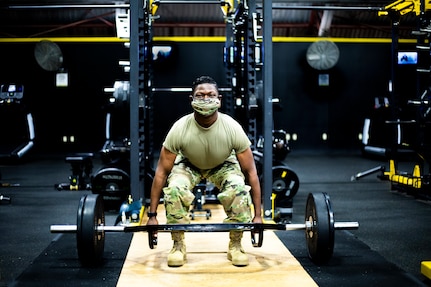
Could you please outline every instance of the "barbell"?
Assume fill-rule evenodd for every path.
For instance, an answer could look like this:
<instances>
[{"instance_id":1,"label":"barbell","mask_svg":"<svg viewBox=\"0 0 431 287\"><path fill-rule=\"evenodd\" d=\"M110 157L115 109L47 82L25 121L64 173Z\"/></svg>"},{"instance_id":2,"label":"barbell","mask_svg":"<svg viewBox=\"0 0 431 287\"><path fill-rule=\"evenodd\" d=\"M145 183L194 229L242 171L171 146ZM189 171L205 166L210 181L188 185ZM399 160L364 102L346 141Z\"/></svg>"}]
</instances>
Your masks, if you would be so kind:
<instances>
[{"instance_id":1,"label":"barbell","mask_svg":"<svg viewBox=\"0 0 431 287\"><path fill-rule=\"evenodd\" d=\"M210 223L144 225L106 226L102 196L95 194L89 194L81 197L78 208L76 225L51 225L50 229L51 233L76 233L76 241L79 260L83 266L94 266L102 263L106 232L148 232L149 246L153 250L157 244L157 232L180 230L190 232L224 232L235 230L251 232L251 240L253 247L261 247L263 243L263 230L282 230L286 231L297 230L305 230L305 235L309 258L316 264L324 264L332 257L334 245L334 231L343 229L352 230L359 228L359 222L335 222L329 196L325 193L309 193L306 204L305 217L305 223L299 224L245 223ZM254 238L257 233L258 239Z\"/></svg>"}]
</instances>

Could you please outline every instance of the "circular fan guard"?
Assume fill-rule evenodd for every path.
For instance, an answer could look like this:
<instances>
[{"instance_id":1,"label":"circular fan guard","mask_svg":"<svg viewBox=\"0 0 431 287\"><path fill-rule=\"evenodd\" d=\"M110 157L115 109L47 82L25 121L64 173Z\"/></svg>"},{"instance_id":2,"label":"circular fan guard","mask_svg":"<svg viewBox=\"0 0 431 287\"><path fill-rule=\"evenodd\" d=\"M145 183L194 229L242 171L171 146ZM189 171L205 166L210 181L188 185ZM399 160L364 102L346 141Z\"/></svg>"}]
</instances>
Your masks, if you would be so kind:
<instances>
[{"instance_id":1,"label":"circular fan guard","mask_svg":"<svg viewBox=\"0 0 431 287\"><path fill-rule=\"evenodd\" d=\"M308 64L313 68L319 70L327 70L333 67L337 64L339 57L340 52L336 44L330 41L326 40L321 40L323 41L318 41L311 44L307 50L306 57Z\"/></svg>"},{"instance_id":2,"label":"circular fan guard","mask_svg":"<svg viewBox=\"0 0 431 287\"><path fill-rule=\"evenodd\" d=\"M50 71L55 71L59 70L62 65L63 61L63 56L61 50L57 44L47 40L42 40L36 44L34 51L34 55L36 60L40 67L41 67L45 70Z\"/></svg>"}]
</instances>

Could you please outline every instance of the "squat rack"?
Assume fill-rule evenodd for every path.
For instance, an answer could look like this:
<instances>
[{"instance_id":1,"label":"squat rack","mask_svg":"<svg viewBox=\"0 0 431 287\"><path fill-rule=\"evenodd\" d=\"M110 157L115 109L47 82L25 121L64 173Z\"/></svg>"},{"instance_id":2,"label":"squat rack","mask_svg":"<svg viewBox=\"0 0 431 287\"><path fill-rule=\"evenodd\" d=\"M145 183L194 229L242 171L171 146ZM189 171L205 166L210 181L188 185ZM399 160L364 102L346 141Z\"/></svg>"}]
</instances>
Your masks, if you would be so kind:
<instances>
[{"instance_id":1,"label":"squat rack","mask_svg":"<svg viewBox=\"0 0 431 287\"><path fill-rule=\"evenodd\" d=\"M145 181L151 180L147 175L152 158L152 122L153 114L152 99L150 55L151 28L155 13L159 4L167 3L172 4L220 4L227 15L226 48L233 47L236 51L232 65L228 66L226 73L232 87L232 94L224 99L228 113L235 116L248 131L248 135L254 148L257 137L257 123L256 118L251 109L254 104L252 98L257 96L257 76L256 69L258 65L262 64L262 80L263 84L262 107L263 123L262 127L264 143L263 152L262 181L263 208L265 217L272 218L272 196L271 192L272 188L272 159L273 101L272 96L273 92L272 29L272 18L273 0L260 1L259 7L256 4L257 0L229 1L217 1L205 0L195 1L173 0L137 0L130 3L130 80L130 131L131 149L130 153L132 198L141 198L145 193L145 187L149 188L151 183ZM350 9L381 10L371 7L295 6L290 5L280 6L275 5L273 9L301 9L346 10ZM256 29L260 29L260 19L257 12L260 8L263 13L263 30L262 37L257 36ZM262 63L255 62L257 56L262 57ZM257 55L259 48L263 56ZM289 1L276 0L281 3Z\"/></svg>"},{"instance_id":2,"label":"squat rack","mask_svg":"<svg viewBox=\"0 0 431 287\"><path fill-rule=\"evenodd\" d=\"M145 198L145 188L151 187L150 178L146 175L151 167L153 152L152 142L153 120L153 106L151 94L152 90L151 83L151 52L150 48L151 36L151 28L154 14L159 3L197 4L204 3L218 3L222 5L233 5L234 9L226 9L227 12L236 10L236 8L241 7L246 24L238 37L229 37L236 34L227 31L227 42L242 45L246 59L241 65L234 66L235 71L228 75L240 77L240 85L233 91L234 97L240 97L245 101L241 106L245 109L249 108L249 96L256 93L255 49L255 39L253 33L253 17L256 13L255 0L242 1L234 6L236 1L163 1L138 0L130 2L130 143L130 158L131 196L135 199ZM262 49L263 57L263 128L264 145L263 178L272 178L272 90L272 1L263 1L263 7L265 23ZM272 189L270 180L264 180L262 185L264 217L271 217L271 193L264 193ZM256 119L254 118L249 121L251 139L254 145L256 135L255 131ZM243 118L250 118L247 109ZM229 27L235 29L241 26ZM240 113L239 108L236 112Z\"/></svg>"},{"instance_id":3,"label":"squat rack","mask_svg":"<svg viewBox=\"0 0 431 287\"><path fill-rule=\"evenodd\" d=\"M272 20L272 9L351 10L360 10L379 11L384 9L377 7L329 6L315 6L299 5L273 6L271 0L259 1L259 6L256 5L257 0L245 0L241 1L225 0L217 1L205 0L195 1L173 0L137 0L130 3L130 136L131 192L132 198L143 198L145 194L145 188L150 188L151 182L148 176L153 154L152 140L153 116L151 77L151 51L149 45L151 41L151 29L154 16L159 4L220 4L227 15L226 48L233 47L237 50L232 65L228 67L226 73L232 87L232 94L224 99L225 105L229 114L235 115L243 126L247 128L252 145L256 144L256 118L251 110L254 103L251 99L257 95L257 76L256 69L259 63L256 62L257 50L261 49L263 93L262 97L263 137L264 141L263 154L262 181L263 209L265 218L272 218L272 196L271 192L272 188L272 162L273 99ZM257 10L263 10L263 30L262 37L257 36L256 27L260 25ZM291 1L276 0L277 4Z\"/></svg>"}]
</instances>

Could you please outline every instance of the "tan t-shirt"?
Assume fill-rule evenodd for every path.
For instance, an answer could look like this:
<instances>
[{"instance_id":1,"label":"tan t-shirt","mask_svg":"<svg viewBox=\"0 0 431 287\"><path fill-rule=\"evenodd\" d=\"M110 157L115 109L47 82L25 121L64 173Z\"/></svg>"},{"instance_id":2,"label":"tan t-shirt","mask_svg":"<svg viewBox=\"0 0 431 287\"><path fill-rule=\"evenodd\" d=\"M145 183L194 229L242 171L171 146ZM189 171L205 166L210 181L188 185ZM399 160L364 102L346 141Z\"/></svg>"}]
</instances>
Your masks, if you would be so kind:
<instances>
[{"instance_id":1,"label":"tan t-shirt","mask_svg":"<svg viewBox=\"0 0 431 287\"><path fill-rule=\"evenodd\" d=\"M192 113L184 116L174 123L167 135L163 144L164 147L173 153L181 155L188 159L191 164L200 169L211 169L221 164L230 157L232 153L240 153L247 149L252 144L240 124L228 115L219 112L217 119L211 127L205 128L199 125L194 118L194 114Z\"/></svg>"}]
</instances>

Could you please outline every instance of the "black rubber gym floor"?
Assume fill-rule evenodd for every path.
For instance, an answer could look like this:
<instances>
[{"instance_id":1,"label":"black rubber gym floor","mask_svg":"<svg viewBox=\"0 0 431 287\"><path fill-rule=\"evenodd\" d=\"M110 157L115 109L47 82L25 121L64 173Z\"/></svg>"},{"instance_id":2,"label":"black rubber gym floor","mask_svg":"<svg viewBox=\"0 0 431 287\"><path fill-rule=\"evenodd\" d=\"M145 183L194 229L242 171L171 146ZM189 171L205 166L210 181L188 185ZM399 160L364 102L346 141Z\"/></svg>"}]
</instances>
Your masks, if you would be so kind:
<instances>
[{"instance_id":1,"label":"black rubber gym floor","mask_svg":"<svg viewBox=\"0 0 431 287\"><path fill-rule=\"evenodd\" d=\"M431 202L408 195L391 191L389 182L380 180L375 173L356 181L351 181L351 175L387 163L384 159L363 158L359 152L303 151L293 151L286 159L286 163L296 172L300 180L299 192L294 199L292 223L304 223L305 200L309 192L325 192L329 194L336 221L359 221L359 230L344 230L336 231L333 257L326 265L316 266L307 258L304 231L276 231L277 235L319 286L431 286L430 281L420 273L420 262L431 260L431 246L429 238L431 234ZM82 268L78 261L74 234L52 234L49 230L51 224L75 224L79 197L92 191L56 191L53 184L67 182L71 167L65 163L63 155L33 156L18 164L5 164L0 166L2 176L0 193L11 198L11 203L2 202L0 208L0 286L116 286L132 235L124 233L110 233L106 234L104 261L100 268ZM113 224L117 213L106 213L107 224ZM413 167L406 163L406 171L411 172ZM20 186L8 186L8 184L17 184Z\"/></svg>"}]
</instances>

